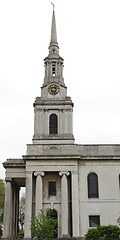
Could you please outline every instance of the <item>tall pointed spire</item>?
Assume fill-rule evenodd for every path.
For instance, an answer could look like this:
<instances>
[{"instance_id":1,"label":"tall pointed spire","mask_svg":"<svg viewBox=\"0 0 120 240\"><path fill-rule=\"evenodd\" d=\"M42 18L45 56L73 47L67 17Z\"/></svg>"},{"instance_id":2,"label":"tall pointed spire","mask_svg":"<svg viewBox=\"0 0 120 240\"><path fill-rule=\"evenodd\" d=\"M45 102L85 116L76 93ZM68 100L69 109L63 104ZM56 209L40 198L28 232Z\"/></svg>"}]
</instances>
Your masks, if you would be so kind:
<instances>
[{"instance_id":1,"label":"tall pointed spire","mask_svg":"<svg viewBox=\"0 0 120 240\"><path fill-rule=\"evenodd\" d=\"M52 2L53 8L52 22L51 29L51 36L49 48L49 53L53 53L54 52L59 53L59 49L57 41L57 36L56 25L55 14L54 7L55 7L53 3Z\"/></svg>"},{"instance_id":2,"label":"tall pointed spire","mask_svg":"<svg viewBox=\"0 0 120 240\"><path fill-rule=\"evenodd\" d=\"M51 33L51 42L57 42L57 38L56 27L55 15L55 11L53 10L52 20Z\"/></svg>"},{"instance_id":3,"label":"tall pointed spire","mask_svg":"<svg viewBox=\"0 0 120 240\"><path fill-rule=\"evenodd\" d=\"M53 8L52 18L51 31L51 35L49 47L49 52L48 56L44 59L45 73L44 81L43 85L45 86L51 83L58 83L62 85L60 86L65 86L64 82L63 73L63 63L64 59L59 55L59 48L57 40L56 24L55 15L54 7L55 7L53 3L52 2ZM51 96L49 95L48 95L49 97Z\"/></svg>"}]
</instances>

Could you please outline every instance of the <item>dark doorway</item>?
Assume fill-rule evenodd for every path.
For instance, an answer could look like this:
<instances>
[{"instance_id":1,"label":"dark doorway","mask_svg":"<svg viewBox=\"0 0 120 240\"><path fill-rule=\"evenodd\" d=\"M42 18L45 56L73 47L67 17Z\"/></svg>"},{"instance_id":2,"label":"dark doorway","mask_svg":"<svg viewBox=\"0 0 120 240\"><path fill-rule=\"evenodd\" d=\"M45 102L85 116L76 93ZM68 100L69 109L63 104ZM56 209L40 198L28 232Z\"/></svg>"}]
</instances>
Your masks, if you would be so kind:
<instances>
[{"instance_id":1,"label":"dark doorway","mask_svg":"<svg viewBox=\"0 0 120 240\"><path fill-rule=\"evenodd\" d=\"M47 215L51 217L52 218L57 219L57 211L55 209L51 210L53 209L49 209ZM58 235L57 231L54 235L54 239L56 239ZM59 224L56 224L55 229L57 229L58 225Z\"/></svg>"}]
</instances>

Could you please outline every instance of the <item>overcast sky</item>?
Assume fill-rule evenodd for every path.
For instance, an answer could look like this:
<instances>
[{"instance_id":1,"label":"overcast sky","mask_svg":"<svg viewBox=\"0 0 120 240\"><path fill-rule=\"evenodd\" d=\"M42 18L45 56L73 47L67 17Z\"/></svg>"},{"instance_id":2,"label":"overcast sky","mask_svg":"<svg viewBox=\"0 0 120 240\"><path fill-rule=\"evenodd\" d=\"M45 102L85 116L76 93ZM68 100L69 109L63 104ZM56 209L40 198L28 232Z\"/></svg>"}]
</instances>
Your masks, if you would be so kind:
<instances>
[{"instance_id":1,"label":"overcast sky","mask_svg":"<svg viewBox=\"0 0 120 240\"><path fill-rule=\"evenodd\" d=\"M60 49L60 54L64 59L64 78L68 94L72 99L74 103L74 121L73 125L74 129L75 143L82 144L119 144L120 142L120 0L71 0L67 1L61 0L54 0L55 8L57 31L57 36ZM52 15L52 6L50 0L0 0L0 178L4 178L4 170L1 164L8 158L21 158L26 152L26 144L32 143L34 116L33 102L37 96L40 96L44 75L44 65L43 60L48 54L48 48L50 40L50 35Z\"/></svg>"}]
</instances>

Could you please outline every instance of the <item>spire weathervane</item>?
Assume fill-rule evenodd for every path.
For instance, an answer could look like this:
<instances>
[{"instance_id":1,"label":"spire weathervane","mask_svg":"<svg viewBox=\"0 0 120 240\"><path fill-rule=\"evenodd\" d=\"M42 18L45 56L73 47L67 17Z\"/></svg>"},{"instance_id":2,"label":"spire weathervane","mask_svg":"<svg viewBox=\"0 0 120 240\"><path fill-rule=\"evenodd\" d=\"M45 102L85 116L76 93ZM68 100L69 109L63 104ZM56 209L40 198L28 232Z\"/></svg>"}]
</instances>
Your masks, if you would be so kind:
<instances>
[{"instance_id":1,"label":"spire weathervane","mask_svg":"<svg viewBox=\"0 0 120 240\"><path fill-rule=\"evenodd\" d=\"M54 10L55 6L53 2L50 3L53 5L53 12L54 14Z\"/></svg>"}]
</instances>

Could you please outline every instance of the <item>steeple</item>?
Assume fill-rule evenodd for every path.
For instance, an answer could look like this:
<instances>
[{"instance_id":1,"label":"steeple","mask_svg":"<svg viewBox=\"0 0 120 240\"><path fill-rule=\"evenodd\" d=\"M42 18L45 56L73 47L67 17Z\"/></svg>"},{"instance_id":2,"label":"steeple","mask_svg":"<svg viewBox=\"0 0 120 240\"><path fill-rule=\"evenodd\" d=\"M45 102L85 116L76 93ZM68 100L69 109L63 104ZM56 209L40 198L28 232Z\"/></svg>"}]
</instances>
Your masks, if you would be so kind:
<instances>
[{"instance_id":1,"label":"steeple","mask_svg":"<svg viewBox=\"0 0 120 240\"><path fill-rule=\"evenodd\" d=\"M51 31L51 35L49 47L49 55L44 59L45 67L45 74L43 86L45 86L53 82L61 84L62 86L66 86L64 85L63 72L63 59L59 54L59 48L57 40L56 22L55 18L55 14L54 7L53 8L52 20Z\"/></svg>"},{"instance_id":2,"label":"steeple","mask_svg":"<svg viewBox=\"0 0 120 240\"><path fill-rule=\"evenodd\" d=\"M59 49L57 41L57 34L56 27L55 12L53 7L52 23L51 30L51 38L49 48L49 53L50 53L54 52L59 53Z\"/></svg>"},{"instance_id":3,"label":"steeple","mask_svg":"<svg viewBox=\"0 0 120 240\"><path fill-rule=\"evenodd\" d=\"M74 140L72 124L72 119L73 103L70 97L67 96L67 88L64 83L63 72L63 58L59 54L59 48L57 40L57 36L55 16L54 5L53 6L52 22L51 29L51 35L49 47L49 51L48 55L44 60L45 73L44 80L43 84L41 88L41 97L37 97L34 104L35 115L34 128L33 144L73 144Z\"/></svg>"}]
</instances>

